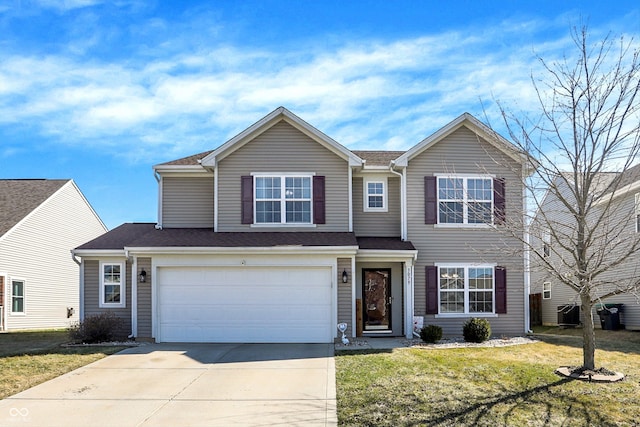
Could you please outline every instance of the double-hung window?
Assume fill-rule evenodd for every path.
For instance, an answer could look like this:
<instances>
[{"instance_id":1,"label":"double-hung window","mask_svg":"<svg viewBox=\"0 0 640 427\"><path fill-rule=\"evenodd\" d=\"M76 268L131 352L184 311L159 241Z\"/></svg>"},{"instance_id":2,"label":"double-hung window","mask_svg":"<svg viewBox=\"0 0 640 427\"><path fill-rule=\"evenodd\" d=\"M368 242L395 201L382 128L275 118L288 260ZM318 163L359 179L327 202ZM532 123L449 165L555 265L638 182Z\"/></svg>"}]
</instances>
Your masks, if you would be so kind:
<instances>
[{"instance_id":1,"label":"double-hung window","mask_svg":"<svg viewBox=\"0 0 640 427\"><path fill-rule=\"evenodd\" d=\"M21 280L12 280L12 306L11 313L16 314L25 314L25 292L25 282Z\"/></svg>"},{"instance_id":2,"label":"double-hung window","mask_svg":"<svg viewBox=\"0 0 640 427\"><path fill-rule=\"evenodd\" d=\"M386 179L379 179L364 179L364 211L375 212L375 211L382 212L387 212L387 183Z\"/></svg>"},{"instance_id":3,"label":"double-hung window","mask_svg":"<svg viewBox=\"0 0 640 427\"><path fill-rule=\"evenodd\" d=\"M100 297L99 306L106 308L118 308L125 307L125 263L100 263Z\"/></svg>"},{"instance_id":4,"label":"double-hung window","mask_svg":"<svg viewBox=\"0 0 640 427\"><path fill-rule=\"evenodd\" d=\"M464 177L449 176L445 177L438 177L438 224L493 224L493 179L486 177Z\"/></svg>"},{"instance_id":5,"label":"double-hung window","mask_svg":"<svg viewBox=\"0 0 640 427\"><path fill-rule=\"evenodd\" d=\"M311 224L312 220L312 176L255 176L255 224Z\"/></svg>"},{"instance_id":6,"label":"double-hung window","mask_svg":"<svg viewBox=\"0 0 640 427\"><path fill-rule=\"evenodd\" d=\"M636 193L635 196L635 216L636 232L640 232L640 193Z\"/></svg>"},{"instance_id":7,"label":"double-hung window","mask_svg":"<svg viewBox=\"0 0 640 427\"><path fill-rule=\"evenodd\" d=\"M551 283L549 282L544 282L543 285L543 299L551 299Z\"/></svg>"},{"instance_id":8,"label":"double-hung window","mask_svg":"<svg viewBox=\"0 0 640 427\"><path fill-rule=\"evenodd\" d=\"M439 314L465 314L494 313L494 267L484 266L440 266L438 271L439 291Z\"/></svg>"}]
</instances>

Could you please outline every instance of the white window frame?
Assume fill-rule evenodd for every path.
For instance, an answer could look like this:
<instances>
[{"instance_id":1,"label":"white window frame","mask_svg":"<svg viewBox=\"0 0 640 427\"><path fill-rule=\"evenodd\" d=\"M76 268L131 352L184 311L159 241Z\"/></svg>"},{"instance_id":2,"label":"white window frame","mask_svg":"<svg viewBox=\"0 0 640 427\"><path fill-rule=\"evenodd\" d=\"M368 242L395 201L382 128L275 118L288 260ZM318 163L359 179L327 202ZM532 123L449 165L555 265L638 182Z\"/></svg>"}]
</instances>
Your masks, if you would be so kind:
<instances>
[{"instance_id":1,"label":"white window frame","mask_svg":"<svg viewBox=\"0 0 640 427\"><path fill-rule=\"evenodd\" d=\"M126 263L122 261L101 261L99 265L99 282L100 286L99 295L99 308L126 308ZM116 265L120 267L120 302L116 303L105 302L105 287L104 276L106 266L116 266ZM109 283L109 285L113 285L113 283Z\"/></svg>"},{"instance_id":2,"label":"white window frame","mask_svg":"<svg viewBox=\"0 0 640 427\"><path fill-rule=\"evenodd\" d=\"M10 311L11 315L23 316L26 315L27 308L26 303L26 280L19 278L11 278L10 282L11 298L10 305ZM22 305L23 311L13 311L14 304L14 300L15 296L13 290L13 286L14 282L18 282L22 283Z\"/></svg>"},{"instance_id":3,"label":"white window frame","mask_svg":"<svg viewBox=\"0 0 640 427\"><path fill-rule=\"evenodd\" d=\"M485 228L490 227L495 223L494 206L494 176L490 175L476 175L454 174L435 174L436 180L437 212L437 227L453 227L476 228ZM469 205L470 201L475 202L489 202L489 199L477 200L473 200L468 197L469 193L468 188L468 181L474 179L486 180L490 181L491 189L490 210L491 218L490 222L476 223L469 223ZM463 219L461 223L441 222L440 215L440 202L458 202L462 203L463 213ZM448 179L453 180L458 179L462 180L462 199L440 199L440 179Z\"/></svg>"},{"instance_id":4,"label":"white window frame","mask_svg":"<svg viewBox=\"0 0 640 427\"><path fill-rule=\"evenodd\" d=\"M542 241L542 255L544 258L548 258L550 256L551 252L551 234L549 230L547 229L546 228L543 232Z\"/></svg>"},{"instance_id":5,"label":"white window frame","mask_svg":"<svg viewBox=\"0 0 640 427\"><path fill-rule=\"evenodd\" d=\"M636 233L640 232L640 193L636 193L635 196L635 228Z\"/></svg>"},{"instance_id":6,"label":"white window frame","mask_svg":"<svg viewBox=\"0 0 640 427\"><path fill-rule=\"evenodd\" d=\"M253 226L264 227L281 226L304 227L314 226L313 197L313 181L314 173L275 173L252 173L253 179L253 210L254 214L253 219ZM257 222L257 203L268 199L257 199L257 178L280 178L280 197L277 199L280 203L280 222ZM286 199L286 178L308 178L310 182L310 197L299 199ZM309 202L310 210L310 218L309 222L286 222L286 202L299 201Z\"/></svg>"},{"instance_id":7,"label":"white window frame","mask_svg":"<svg viewBox=\"0 0 640 427\"><path fill-rule=\"evenodd\" d=\"M542 298L545 300L551 299L551 282L545 282L543 283Z\"/></svg>"},{"instance_id":8,"label":"white window frame","mask_svg":"<svg viewBox=\"0 0 640 427\"><path fill-rule=\"evenodd\" d=\"M363 179L363 210L366 212L387 212L388 210L387 200L388 186L388 181L387 177L367 177ZM370 207L370 196L382 196L382 207ZM382 184L382 194L369 194L369 184Z\"/></svg>"},{"instance_id":9,"label":"white window frame","mask_svg":"<svg viewBox=\"0 0 640 427\"><path fill-rule=\"evenodd\" d=\"M454 318L463 317L498 317L495 311L496 307L495 270L496 264L465 264L447 263L445 264L434 264L437 268L438 288L438 314L435 315L436 318L445 318L450 317ZM464 312L442 312L441 309L441 270L448 268L464 269L464 289L461 291L464 295ZM472 312L468 309L470 305L469 294L472 290L469 287L469 269L479 268L491 269L492 273L492 286L491 290L492 298L492 312Z\"/></svg>"}]
</instances>

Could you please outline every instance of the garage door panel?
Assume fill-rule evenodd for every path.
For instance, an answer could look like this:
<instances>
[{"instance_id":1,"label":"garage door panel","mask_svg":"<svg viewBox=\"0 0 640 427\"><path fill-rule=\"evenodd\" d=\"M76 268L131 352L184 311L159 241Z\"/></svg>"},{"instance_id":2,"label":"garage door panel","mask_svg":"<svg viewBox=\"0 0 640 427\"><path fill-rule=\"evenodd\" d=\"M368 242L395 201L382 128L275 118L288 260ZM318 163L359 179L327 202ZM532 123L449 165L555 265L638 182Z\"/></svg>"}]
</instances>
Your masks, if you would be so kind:
<instances>
[{"instance_id":1,"label":"garage door panel","mask_svg":"<svg viewBox=\"0 0 640 427\"><path fill-rule=\"evenodd\" d=\"M158 268L158 320L160 341L225 342L330 342L333 336L332 317L331 268L270 268L266 267L250 268L181 267L177 268Z\"/></svg>"}]
</instances>

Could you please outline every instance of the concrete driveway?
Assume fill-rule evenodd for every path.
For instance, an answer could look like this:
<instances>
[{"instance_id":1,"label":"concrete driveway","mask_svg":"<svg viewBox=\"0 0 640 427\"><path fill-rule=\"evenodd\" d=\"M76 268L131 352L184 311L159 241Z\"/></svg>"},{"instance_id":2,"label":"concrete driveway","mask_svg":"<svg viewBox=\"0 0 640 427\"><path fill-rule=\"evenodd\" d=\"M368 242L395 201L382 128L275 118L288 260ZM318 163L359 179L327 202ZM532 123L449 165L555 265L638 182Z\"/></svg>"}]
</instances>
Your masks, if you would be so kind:
<instances>
[{"instance_id":1,"label":"concrete driveway","mask_svg":"<svg viewBox=\"0 0 640 427\"><path fill-rule=\"evenodd\" d=\"M219 425L288 426L333 426L337 425L334 350L332 344L151 344L125 350L8 398L0 401L0 426L215 426Z\"/></svg>"}]
</instances>

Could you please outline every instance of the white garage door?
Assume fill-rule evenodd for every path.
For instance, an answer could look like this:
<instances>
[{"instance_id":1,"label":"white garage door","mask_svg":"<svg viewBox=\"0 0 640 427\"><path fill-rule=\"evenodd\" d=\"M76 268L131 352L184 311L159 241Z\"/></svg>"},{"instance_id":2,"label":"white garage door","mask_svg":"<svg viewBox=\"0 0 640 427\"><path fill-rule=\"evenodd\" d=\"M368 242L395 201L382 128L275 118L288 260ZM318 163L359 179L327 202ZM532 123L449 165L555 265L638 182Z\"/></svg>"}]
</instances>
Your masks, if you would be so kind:
<instances>
[{"instance_id":1,"label":"white garage door","mask_svg":"<svg viewBox=\"0 0 640 427\"><path fill-rule=\"evenodd\" d=\"M158 269L157 289L159 340L165 342L331 342L333 334L331 300L331 271L330 267L316 268L221 267L164 267Z\"/></svg>"}]
</instances>

